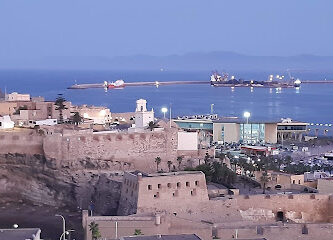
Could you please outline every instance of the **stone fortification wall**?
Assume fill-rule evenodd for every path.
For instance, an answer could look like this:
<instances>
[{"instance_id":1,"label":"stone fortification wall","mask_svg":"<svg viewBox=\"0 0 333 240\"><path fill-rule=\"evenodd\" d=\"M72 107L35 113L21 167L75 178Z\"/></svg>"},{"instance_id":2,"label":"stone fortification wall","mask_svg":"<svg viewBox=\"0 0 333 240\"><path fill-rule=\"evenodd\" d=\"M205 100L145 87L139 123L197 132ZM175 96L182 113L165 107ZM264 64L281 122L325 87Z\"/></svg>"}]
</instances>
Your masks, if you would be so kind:
<instances>
[{"instance_id":1,"label":"stone fortification wall","mask_svg":"<svg viewBox=\"0 0 333 240\"><path fill-rule=\"evenodd\" d=\"M235 227L235 226L228 228L218 228L216 236L222 240L231 240L236 238L243 239L267 239L271 240L292 239L312 240L316 239L325 240L331 240L333 232L333 224L280 224L276 225L250 226Z\"/></svg>"},{"instance_id":2,"label":"stone fortification wall","mask_svg":"<svg viewBox=\"0 0 333 240\"><path fill-rule=\"evenodd\" d=\"M239 196L236 198L238 207L239 207L242 218L246 220L257 221L276 221L280 212L280 217L283 217L283 219L298 223L313 222L329 222L328 212L329 208L329 201L330 197L329 195L313 194L295 194L293 195L263 195Z\"/></svg>"},{"instance_id":3,"label":"stone fortification wall","mask_svg":"<svg viewBox=\"0 0 333 240\"><path fill-rule=\"evenodd\" d=\"M23 130L19 130L17 131L0 131L0 154L15 153L24 154L28 154L32 155L37 154L43 154L43 137L35 133L35 131Z\"/></svg>"},{"instance_id":4,"label":"stone fortification wall","mask_svg":"<svg viewBox=\"0 0 333 240\"><path fill-rule=\"evenodd\" d=\"M116 164L120 170L133 170L135 169L147 171L156 171L155 158L159 156L162 160L159 169L168 170L167 161L170 160L176 162L177 152L177 129L169 129L160 132L148 131L141 133L129 133L125 132L119 133L110 132L102 133L92 133L69 135L65 136L60 134L47 135L44 140L43 147L46 159L56 159L61 164L67 164L73 167L77 164L81 164L79 160L91 160L89 159L99 160L99 164L101 168L114 168Z\"/></svg>"}]
</instances>

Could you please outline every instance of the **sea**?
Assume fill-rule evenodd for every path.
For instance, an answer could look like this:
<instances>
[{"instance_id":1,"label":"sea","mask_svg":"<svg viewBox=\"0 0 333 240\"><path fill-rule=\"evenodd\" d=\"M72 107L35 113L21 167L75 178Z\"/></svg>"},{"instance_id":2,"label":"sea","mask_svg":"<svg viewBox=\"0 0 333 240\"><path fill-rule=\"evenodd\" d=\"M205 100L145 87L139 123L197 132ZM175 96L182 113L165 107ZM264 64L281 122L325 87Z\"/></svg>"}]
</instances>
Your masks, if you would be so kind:
<instances>
[{"instance_id":1,"label":"sea","mask_svg":"<svg viewBox=\"0 0 333 240\"><path fill-rule=\"evenodd\" d=\"M214 113L220 116L234 116L242 118L245 111L252 113L249 121L277 121L283 118L290 118L294 120L303 121L326 128L333 133L333 126L328 126L333 123L333 84L302 84L299 89L292 88L279 90L267 88L246 88L212 87L209 83L211 71L194 71L190 72L170 71L107 71L75 70L0 70L0 90L9 92L29 93L33 96L44 96L46 100L55 100L58 94L62 94L66 99L74 104L80 105L84 104L109 107L112 112L130 112L135 110L135 101L141 98L146 99L149 110L153 108L157 117L162 117L161 107L166 107L172 110L172 117L187 115L198 115ZM113 89L106 92L102 89L71 90L66 88L74 84L91 83L101 83L105 81L115 81L122 78L125 82L156 81L207 81L207 84L193 85L175 85L154 87L154 86L124 87L124 89ZM333 72L318 72L305 71L293 73L293 76L305 80L333 80ZM250 80L267 80L269 74L282 74L263 71L261 72L231 72L235 77Z\"/></svg>"}]
</instances>

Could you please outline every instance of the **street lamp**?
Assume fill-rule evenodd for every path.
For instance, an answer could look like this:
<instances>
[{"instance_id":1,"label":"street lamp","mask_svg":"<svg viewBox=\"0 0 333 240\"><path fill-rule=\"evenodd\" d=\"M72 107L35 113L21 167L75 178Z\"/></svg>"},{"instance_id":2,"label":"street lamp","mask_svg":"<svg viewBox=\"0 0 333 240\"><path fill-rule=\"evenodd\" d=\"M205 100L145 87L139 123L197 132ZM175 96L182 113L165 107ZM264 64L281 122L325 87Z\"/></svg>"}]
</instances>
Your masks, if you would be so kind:
<instances>
[{"instance_id":1,"label":"street lamp","mask_svg":"<svg viewBox=\"0 0 333 240\"><path fill-rule=\"evenodd\" d=\"M211 114L215 113L214 112L214 104L211 104Z\"/></svg>"},{"instance_id":2,"label":"street lamp","mask_svg":"<svg viewBox=\"0 0 333 240\"><path fill-rule=\"evenodd\" d=\"M168 111L169 110L165 107L164 106L161 110L164 116L164 120L166 118L166 114Z\"/></svg>"},{"instance_id":3,"label":"street lamp","mask_svg":"<svg viewBox=\"0 0 333 240\"><path fill-rule=\"evenodd\" d=\"M61 236L60 235L60 240L63 236L63 240L66 240L65 231L66 233L66 224L64 216L63 216L59 214L54 215L57 217L61 217L62 218L63 226L63 232Z\"/></svg>"},{"instance_id":4,"label":"street lamp","mask_svg":"<svg viewBox=\"0 0 333 240\"><path fill-rule=\"evenodd\" d=\"M247 123L248 125L248 120L251 115L251 113L247 111L245 112L244 112L243 116L247 119Z\"/></svg>"},{"instance_id":5,"label":"street lamp","mask_svg":"<svg viewBox=\"0 0 333 240\"><path fill-rule=\"evenodd\" d=\"M62 233L59 239L60 240L62 240L60 239L64 236L65 239L65 235L69 235L70 232L74 232L76 230L66 230L66 231Z\"/></svg>"}]
</instances>

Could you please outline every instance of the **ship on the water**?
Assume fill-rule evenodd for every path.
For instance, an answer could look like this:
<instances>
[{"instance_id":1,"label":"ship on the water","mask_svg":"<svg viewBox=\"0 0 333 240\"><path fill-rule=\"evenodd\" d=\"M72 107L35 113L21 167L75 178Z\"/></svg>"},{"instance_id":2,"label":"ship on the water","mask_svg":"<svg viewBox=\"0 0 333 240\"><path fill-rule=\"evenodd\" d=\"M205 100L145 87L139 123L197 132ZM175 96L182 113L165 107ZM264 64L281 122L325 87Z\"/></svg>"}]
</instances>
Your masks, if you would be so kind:
<instances>
[{"instance_id":1,"label":"ship on the water","mask_svg":"<svg viewBox=\"0 0 333 240\"><path fill-rule=\"evenodd\" d=\"M229 78L229 74L224 72L220 74L216 71L215 70L211 76L210 81L210 82L212 86L217 87L256 87L279 88L287 88L300 87L301 83L300 79L296 79L290 76L289 80L284 80L284 76L282 75L269 75L268 79L266 81L248 80L240 79L236 79L234 75Z\"/></svg>"}]
</instances>

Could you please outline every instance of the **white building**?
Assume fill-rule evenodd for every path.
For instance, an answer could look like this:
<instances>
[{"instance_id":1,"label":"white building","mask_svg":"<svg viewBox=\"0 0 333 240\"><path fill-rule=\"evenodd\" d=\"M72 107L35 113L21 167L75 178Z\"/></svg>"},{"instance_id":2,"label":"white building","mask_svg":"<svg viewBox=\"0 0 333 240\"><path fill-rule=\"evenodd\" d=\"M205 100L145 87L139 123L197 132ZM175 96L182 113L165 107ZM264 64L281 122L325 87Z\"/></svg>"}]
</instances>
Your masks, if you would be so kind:
<instances>
[{"instance_id":1,"label":"white building","mask_svg":"<svg viewBox=\"0 0 333 240\"><path fill-rule=\"evenodd\" d=\"M14 93L6 94L5 97L5 101L10 101L8 102L15 101L30 101L30 94L20 94L16 92L12 92Z\"/></svg>"},{"instance_id":2,"label":"white building","mask_svg":"<svg viewBox=\"0 0 333 240\"><path fill-rule=\"evenodd\" d=\"M11 119L10 116L6 115L4 116L0 116L0 129L10 129L14 128L14 123Z\"/></svg>"},{"instance_id":3,"label":"white building","mask_svg":"<svg viewBox=\"0 0 333 240\"><path fill-rule=\"evenodd\" d=\"M29 127L40 126L44 126L42 125L48 126L52 126L57 124L57 119L47 119L43 120L29 120Z\"/></svg>"},{"instance_id":4,"label":"white building","mask_svg":"<svg viewBox=\"0 0 333 240\"><path fill-rule=\"evenodd\" d=\"M93 124L100 124L98 125L110 124L112 119L110 109L105 107L100 107L83 105L81 106L72 106L71 111L73 113L77 112L85 119L89 119L93 120Z\"/></svg>"},{"instance_id":5,"label":"white building","mask_svg":"<svg viewBox=\"0 0 333 240\"><path fill-rule=\"evenodd\" d=\"M136 101L136 103L137 105L135 113L135 128L146 128L149 124L149 122L154 122L154 113L153 109L150 111L148 111L146 105L147 105L147 101L143 99L140 99Z\"/></svg>"}]
</instances>

